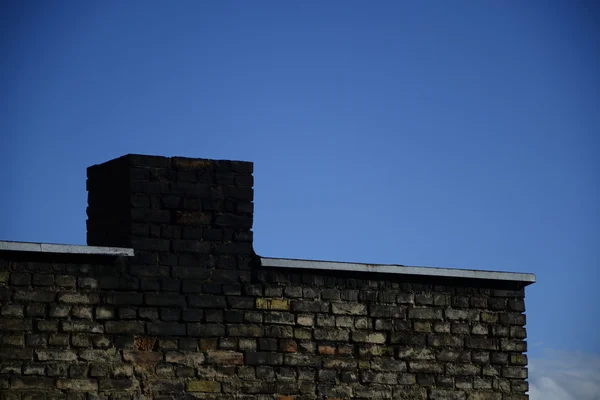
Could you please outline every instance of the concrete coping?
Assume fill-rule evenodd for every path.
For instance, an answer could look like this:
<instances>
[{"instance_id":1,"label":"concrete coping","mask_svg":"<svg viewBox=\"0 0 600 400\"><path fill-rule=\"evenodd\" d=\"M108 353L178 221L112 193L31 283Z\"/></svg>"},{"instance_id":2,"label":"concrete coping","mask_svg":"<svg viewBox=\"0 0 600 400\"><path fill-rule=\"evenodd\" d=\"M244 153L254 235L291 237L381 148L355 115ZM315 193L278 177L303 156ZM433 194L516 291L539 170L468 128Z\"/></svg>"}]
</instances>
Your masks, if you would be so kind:
<instances>
[{"instance_id":1,"label":"concrete coping","mask_svg":"<svg viewBox=\"0 0 600 400\"><path fill-rule=\"evenodd\" d=\"M79 245L51 244L27 242L5 241L0 241L0 251L34 252L42 253L65 254L82 254L95 255L118 256L134 256L134 250L131 248L107 247Z\"/></svg>"},{"instance_id":2,"label":"concrete coping","mask_svg":"<svg viewBox=\"0 0 600 400\"><path fill-rule=\"evenodd\" d=\"M536 282L535 274L529 273L522 273L491 271L462 269L458 269L431 267L421 267L397 265L355 263L347 262L337 262L325 261L271 258L261 257L261 263L263 267L306 269L331 270L361 272L383 273L437 277L470 279L485 280L522 282L528 285Z\"/></svg>"}]
</instances>

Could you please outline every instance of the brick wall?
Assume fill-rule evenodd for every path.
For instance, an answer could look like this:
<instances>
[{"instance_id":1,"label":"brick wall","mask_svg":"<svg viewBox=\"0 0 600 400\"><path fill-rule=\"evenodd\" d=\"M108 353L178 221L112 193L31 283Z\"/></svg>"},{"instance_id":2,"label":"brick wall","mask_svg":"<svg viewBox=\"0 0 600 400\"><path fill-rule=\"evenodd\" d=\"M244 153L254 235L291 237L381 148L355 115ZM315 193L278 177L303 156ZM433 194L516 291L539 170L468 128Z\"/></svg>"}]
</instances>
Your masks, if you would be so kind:
<instances>
[{"instance_id":1,"label":"brick wall","mask_svg":"<svg viewBox=\"0 0 600 400\"><path fill-rule=\"evenodd\" d=\"M262 267L252 248L252 164L246 163L130 155L89 169L88 244L134 247L136 257L0 252L0 395L2 399L282 399L432 399L512 400L527 398L524 288L522 284L439 278L423 278L385 274L278 269Z\"/></svg>"}]
</instances>

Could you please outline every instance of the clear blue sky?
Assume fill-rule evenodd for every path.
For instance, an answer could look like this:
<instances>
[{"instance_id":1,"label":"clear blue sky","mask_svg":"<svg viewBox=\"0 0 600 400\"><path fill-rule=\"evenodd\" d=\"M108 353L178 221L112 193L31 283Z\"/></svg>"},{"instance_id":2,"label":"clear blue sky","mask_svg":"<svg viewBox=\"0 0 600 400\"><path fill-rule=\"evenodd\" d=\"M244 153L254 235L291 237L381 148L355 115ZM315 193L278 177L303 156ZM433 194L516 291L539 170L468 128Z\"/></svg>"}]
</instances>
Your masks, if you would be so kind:
<instances>
[{"instance_id":1,"label":"clear blue sky","mask_svg":"<svg viewBox=\"0 0 600 400\"><path fill-rule=\"evenodd\" d=\"M409 2L393 1L244 1L4 2L1 7L0 122L0 239L85 244L85 167L128 153L141 153L255 161L255 248L260 255L269 256L533 272L539 282L527 289L528 325L531 357L547 348L600 354L598 310L600 271L599 161L600 141L600 10L598 2L510 1Z\"/></svg>"}]
</instances>

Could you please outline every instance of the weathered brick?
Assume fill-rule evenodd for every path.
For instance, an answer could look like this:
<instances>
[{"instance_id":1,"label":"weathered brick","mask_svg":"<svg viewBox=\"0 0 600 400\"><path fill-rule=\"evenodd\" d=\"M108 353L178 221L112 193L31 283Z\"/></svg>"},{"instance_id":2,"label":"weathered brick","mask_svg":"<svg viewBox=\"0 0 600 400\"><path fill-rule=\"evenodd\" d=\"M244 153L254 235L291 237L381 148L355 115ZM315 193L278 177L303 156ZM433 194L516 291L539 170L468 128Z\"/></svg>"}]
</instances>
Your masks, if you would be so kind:
<instances>
[{"instance_id":1,"label":"weathered brick","mask_svg":"<svg viewBox=\"0 0 600 400\"><path fill-rule=\"evenodd\" d=\"M54 301L57 292L45 290L26 290L28 291L17 290L14 294L14 300L20 302L28 302L49 303Z\"/></svg>"},{"instance_id":2,"label":"weathered brick","mask_svg":"<svg viewBox=\"0 0 600 400\"><path fill-rule=\"evenodd\" d=\"M26 308L25 315L29 317L40 318L45 318L46 314L46 305L44 304L28 304Z\"/></svg>"},{"instance_id":3,"label":"weathered brick","mask_svg":"<svg viewBox=\"0 0 600 400\"><path fill-rule=\"evenodd\" d=\"M198 337L221 337L225 335L225 325L221 324L216 324L194 323L187 323L187 335Z\"/></svg>"},{"instance_id":4,"label":"weathered brick","mask_svg":"<svg viewBox=\"0 0 600 400\"><path fill-rule=\"evenodd\" d=\"M431 346L436 347L464 347L464 339L459 336L439 334L429 334L428 337L428 342Z\"/></svg>"},{"instance_id":5,"label":"weathered brick","mask_svg":"<svg viewBox=\"0 0 600 400\"><path fill-rule=\"evenodd\" d=\"M515 313L510 313L506 312L508 313L501 313L500 316L500 321L502 324L509 325L513 325L524 326L526 323L526 318L525 314Z\"/></svg>"},{"instance_id":6,"label":"weathered brick","mask_svg":"<svg viewBox=\"0 0 600 400\"><path fill-rule=\"evenodd\" d=\"M30 273L18 272L12 272L10 275L10 283L15 286L30 286L31 284L31 280L32 278Z\"/></svg>"},{"instance_id":7,"label":"weathered brick","mask_svg":"<svg viewBox=\"0 0 600 400\"><path fill-rule=\"evenodd\" d=\"M466 347L471 349L494 350L498 350L498 342L494 339L475 337L468 337L466 340Z\"/></svg>"},{"instance_id":8,"label":"weathered brick","mask_svg":"<svg viewBox=\"0 0 600 400\"><path fill-rule=\"evenodd\" d=\"M139 334L144 333L144 323L136 321L109 321L104 324L107 333L119 334L130 333L135 334Z\"/></svg>"},{"instance_id":9,"label":"weathered brick","mask_svg":"<svg viewBox=\"0 0 600 400\"><path fill-rule=\"evenodd\" d=\"M296 312L306 313L329 312L329 303L319 301L303 300L294 300L291 302L292 310ZM366 314L366 306L365 308L365 316Z\"/></svg>"},{"instance_id":10,"label":"weathered brick","mask_svg":"<svg viewBox=\"0 0 600 400\"><path fill-rule=\"evenodd\" d=\"M443 365L435 362L425 361L408 361L408 371L415 373L433 373L438 374L443 373L444 368Z\"/></svg>"},{"instance_id":11,"label":"weathered brick","mask_svg":"<svg viewBox=\"0 0 600 400\"><path fill-rule=\"evenodd\" d=\"M434 320L442 320L442 309L426 308L408 308L408 318L411 319Z\"/></svg>"},{"instance_id":12,"label":"weathered brick","mask_svg":"<svg viewBox=\"0 0 600 400\"><path fill-rule=\"evenodd\" d=\"M402 306L397 306L381 305L373 304L369 306L370 311L369 315L373 317L395 318L399 318L406 319L406 308Z\"/></svg>"},{"instance_id":13,"label":"weathered brick","mask_svg":"<svg viewBox=\"0 0 600 400\"><path fill-rule=\"evenodd\" d=\"M367 315L367 305L360 303L351 303L335 302L331 304L332 314L349 315Z\"/></svg>"},{"instance_id":14,"label":"weathered brick","mask_svg":"<svg viewBox=\"0 0 600 400\"><path fill-rule=\"evenodd\" d=\"M206 295L192 295L188 297L188 306L196 308L210 308L214 309L218 308L222 309L227 307L226 301L224 296Z\"/></svg>"},{"instance_id":15,"label":"weathered brick","mask_svg":"<svg viewBox=\"0 0 600 400\"><path fill-rule=\"evenodd\" d=\"M239 336L248 337L260 337L264 335L264 327L259 325L249 324L231 324L227 326L227 331L230 336L235 336L235 337Z\"/></svg>"},{"instance_id":16,"label":"weathered brick","mask_svg":"<svg viewBox=\"0 0 600 400\"><path fill-rule=\"evenodd\" d=\"M520 340L501 339L500 342L500 349L503 351L526 352L527 350L527 342Z\"/></svg>"},{"instance_id":17,"label":"weathered brick","mask_svg":"<svg viewBox=\"0 0 600 400\"><path fill-rule=\"evenodd\" d=\"M290 310L290 301L286 299L268 298L256 298L256 308L260 309L271 310Z\"/></svg>"},{"instance_id":18,"label":"weathered brick","mask_svg":"<svg viewBox=\"0 0 600 400\"><path fill-rule=\"evenodd\" d=\"M63 293L58 295L58 302L66 304L97 304L99 300L98 294L92 293Z\"/></svg>"},{"instance_id":19,"label":"weathered brick","mask_svg":"<svg viewBox=\"0 0 600 400\"><path fill-rule=\"evenodd\" d=\"M508 366L502 368L502 376L506 378L527 379L528 375L527 370L527 368L523 367L508 367Z\"/></svg>"},{"instance_id":20,"label":"weathered brick","mask_svg":"<svg viewBox=\"0 0 600 400\"><path fill-rule=\"evenodd\" d=\"M382 344L386 342L386 334L380 332L358 331L354 331L352 334L352 339L354 342L365 343L369 343Z\"/></svg>"},{"instance_id":21,"label":"weathered brick","mask_svg":"<svg viewBox=\"0 0 600 400\"><path fill-rule=\"evenodd\" d=\"M225 365L242 365L244 360L243 353L232 351L208 351L206 354L206 363L210 364Z\"/></svg>"},{"instance_id":22,"label":"weathered brick","mask_svg":"<svg viewBox=\"0 0 600 400\"><path fill-rule=\"evenodd\" d=\"M99 333L103 333L104 329L102 325L91 321L61 321L61 327L64 332L82 332Z\"/></svg>"},{"instance_id":23,"label":"weathered brick","mask_svg":"<svg viewBox=\"0 0 600 400\"><path fill-rule=\"evenodd\" d=\"M77 355L74 351L62 349L61 350L39 349L34 351L36 355L38 360L43 361L73 361L77 359Z\"/></svg>"},{"instance_id":24,"label":"weathered brick","mask_svg":"<svg viewBox=\"0 0 600 400\"><path fill-rule=\"evenodd\" d=\"M16 318L12 319L4 318L0 318L0 331L31 331L33 325L32 320L28 319L18 319Z\"/></svg>"},{"instance_id":25,"label":"weathered brick","mask_svg":"<svg viewBox=\"0 0 600 400\"><path fill-rule=\"evenodd\" d=\"M56 382L56 388L63 390L81 391L83 392L98 391L98 384L97 380L93 379L58 379Z\"/></svg>"},{"instance_id":26,"label":"weathered brick","mask_svg":"<svg viewBox=\"0 0 600 400\"><path fill-rule=\"evenodd\" d=\"M455 364L450 363L446 365L446 375L466 375L477 376L481 374L481 367L477 365L467 363L463 363Z\"/></svg>"},{"instance_id":27,"label":"weathered brick","mask_svg":"<svg viewBox=\"0 0 600 400\"><path fill-rule=\"evenodd\" d=\"M10 380L10 385L12 390L24 390L39 389L50 390L54 389L54 382L52 378L41 377L37 377L13 376Z\"/></svg>"},{"instance_id":28,"label":"weathered brick","mask_svg":"<svg viewBox=\"0 0 600 400\"><path fill-rule=\"evenodd\" d=\"M178 336L182 336L186 335L186 324L180 323L148 323L147 326L148 334L153 335Z\"/></svg>"},{"instance_id":29,"label":"weathered brick","mask_svg":"<svg viewBox=\"0 0 600 400\"><path fill-rule=\"evenodd\" d=\"M278 353L266 352L245 352L245 365L279 365L283 364L283 354Z\"/></svg>"},{"instance_id":30,"label":"weathered brick","mask_svg":"<svg viewBox=\"0 0 600 400\"><path fill-rule=\"evenodd\" d=\"M205 363L205 358L204 354L200 352L190 351L170 351L165 353L165 361L169 363L184 365L192 367L197 367Z\"/></svg>"},{"instance_id":31,"label":"weathered brick","mask_svg":"<svg viewBox=\"0 0 600 400\"><path fill-rule=\"evenodd\" d=\"M314 329L314 336L316 340L337 341L349 341L349 332L345 330L337 329L330 329L324 328L326 329Z\"/></svg>"},{"instance_id":32,"label":"weathered brick","mask_svg":"<svg viewBox=\"0 0 600 400\"><path fill-rule=\"evenodd\" d=\"M213 381L206 381L195 380L187 382L187 390L190 392L216 393L221 391L221 383Z\"/></svg>"},{"instance_id":33,"label":"weathered brick","mask_svg":"<svg viewBox=\"0 0 600 400\"><path fill-rule=\"evenodd\" d=\"M405 360L434 360L436 357L434 351L431 349L423 347L414 347L400 347L398 350L398 358Z\"/></svg>"},{"instance_id":34,"label":"weathered brick","mask_svg":"<svg viewBox=\"0 0 600 400\"><path fill-rule=\"evenodd\" d=\"M434 389L430 391L429 400L466 400L467 396L465 392L461 391L450 391Z\"/></svg>"},{"instance_id":35,"label":"weathered brick","mask_svg":"<svg viewBox=\"0 0 600 400\"><path fill-rule=\"evenodd\" d=\"M290 366L295 366L318 367L321 365L321 361L320 357L314 355L304 354L284 354L284 364Z\"/></svg>"},{"instance_id":36,"label":"weathered brick","mask_svg":"<svg viewBox=\"0 0 600 400\"><path fill-rule=\"evenodd\" d=\"M22 305L3 305L0 313L2 316L13 317L23 317L24 315L24 306Z\"/></svg>"}]
</instances>

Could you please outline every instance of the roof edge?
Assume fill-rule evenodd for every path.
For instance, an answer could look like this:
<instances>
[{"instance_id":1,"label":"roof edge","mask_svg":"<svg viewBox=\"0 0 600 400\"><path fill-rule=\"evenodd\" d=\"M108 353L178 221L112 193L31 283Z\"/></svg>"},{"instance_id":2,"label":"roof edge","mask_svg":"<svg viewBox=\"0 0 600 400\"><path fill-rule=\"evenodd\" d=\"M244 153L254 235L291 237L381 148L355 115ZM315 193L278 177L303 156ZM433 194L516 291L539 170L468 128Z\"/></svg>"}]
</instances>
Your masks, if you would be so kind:
<instances>
[{"instance_id":1,"label":"roof edge","mask_svg":"<svg viewBox=\"0 0 600 400\"><path fill-rule=\"evenodd\" d=\"M451 278L521 282L528 285L536 282L536 276L531 273L523 273L492 271L463 269L459 269L432 267L422 267L398 265L342 262L277 258L261 257L261 266L268 267L306 269L331 270L361 272L383 273Z\"/></svg>"},{"instance_id":2,"label":"roof edge","mask_svg":"<svg viewBox=\"0 0 600 400\"><path fill-rule=\"evenodd\" d=\"M134 250L131 248L107 247L79 245L54 244L27 242L4 241L0 241L0 251L27 252L58 254L80 254L95 255L118 256L125 256L130 257L134 256Z\"/></svg>"}]
</instances>

